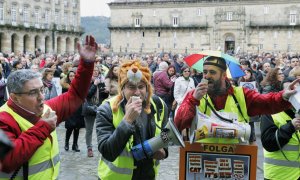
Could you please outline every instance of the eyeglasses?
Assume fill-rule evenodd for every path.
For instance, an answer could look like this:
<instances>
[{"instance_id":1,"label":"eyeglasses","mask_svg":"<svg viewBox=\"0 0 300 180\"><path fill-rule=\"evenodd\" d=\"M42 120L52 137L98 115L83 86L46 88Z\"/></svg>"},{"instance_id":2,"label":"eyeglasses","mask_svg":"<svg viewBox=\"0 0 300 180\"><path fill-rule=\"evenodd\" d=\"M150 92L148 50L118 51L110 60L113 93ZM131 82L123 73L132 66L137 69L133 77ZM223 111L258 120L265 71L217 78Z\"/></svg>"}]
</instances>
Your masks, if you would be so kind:
<instances>
[{"instance_id":1,"label":"eyeglasses","mask_svg":"<svg viewBox=\"0 0 300 180\"><path fill-rule=\"evenodd\" d=\"M15 93L13 94L23 94L27 95L31 97L37 97L41 94L45 95L43 94L45 94L45 89L46 88L42 87L38 89L33 89L27 92L23 92Z\"/></svg>"},{"instance_id":2,"label":"eyeglasses","mask_svg":"<svg viewBox=\"0 0 300 180\"><path fill-rule=\"evenodd\" d=\"M146 86L145 84L138 85L138 86L130 84L131 85L126 85L125 87L132 91L136 91L137 89L142 90L147 87Z\"/></svg>"}]
</instances>

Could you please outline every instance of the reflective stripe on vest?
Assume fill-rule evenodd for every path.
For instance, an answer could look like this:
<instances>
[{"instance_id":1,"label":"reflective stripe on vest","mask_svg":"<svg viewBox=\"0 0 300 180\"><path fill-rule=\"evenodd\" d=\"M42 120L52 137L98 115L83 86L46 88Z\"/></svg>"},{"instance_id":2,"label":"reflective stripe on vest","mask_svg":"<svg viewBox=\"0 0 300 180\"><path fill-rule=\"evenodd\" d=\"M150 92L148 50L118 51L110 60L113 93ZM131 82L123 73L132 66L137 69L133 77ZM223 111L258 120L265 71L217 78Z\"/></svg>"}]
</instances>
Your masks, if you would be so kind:
<instances>
[{"instance_id":1,"label":"reflective stripe on vest","mask_svg":"<svg viewBox=\"0 0 300 180\"><path fill-rule=\"evenodd\" d=\"M300 145L297 138L296 133L298 133L299 138L300 136L300 132L295 132L292 136L292 137L286 145L282 147L282 150L286 156L288 160L287 161L280 150L273 152L269 152L265 150L264 151L264 177L268 179L276 180L289 179L298 179L300 176L300 160L299 156L300 152ZM273 120L275 125L279 128L287 123L287 120L293 119L284 112L281 112L276 114L272 115Z\"/></svg>"},{"instance_id":2,"label":"reflective stripe on vest","mask_svg":"<svg viewBox=\"0 0 300 180\"><path fill-rule=\"evenodd\" d=\"M29 176L35 174L36 174L54 166L59 162L60 162L60 157L58 153L52 160L49 160L42 162L41 163L30 166L28 174ZM0 177L3 178L9 178L11 177L13 173L8 174L1 172L0 173ZM18 172L19 173L15 176L18 177L23 177L23 166ZM53 165L52 163L53 161Z\"/></svg>"},{"instance_id":3,"label":"reflective stripe on vest","mask_svg":"<svg viewBox=\"0 0 300 180\"><path fill-rule=\"evenodd\" d=\"M235 96L238 102L243 115L243 117L241 114L238 109L233 97L234 96L228 95L227 98L224 109L222 110L225 112L232 112L238 115L238 121L241 122L249 122L250 117L248 116L246 103L244 94L243 89L242 87L233 87L234 93ZM234 139L216 138L207 138L196 142L205 143L220 143L229 144L238 143L238 139ZM206 114L210 116L212 112L211 110L206 103L205 97L207 97L209 102L212 106L215 109L213 104L209 96L205 96L200 100L200 104L198 107L199 111L203 113L204 113L206 108Z\"/></svg>"},{"instance_id":4,"label":"reflective stripe on vest","mask_svg":"<svg viewBox=\"0 0 300 180\"><path fill-rule=\"evenodd\" d=\"M132 175L133 171L133 169L125 168L120 168L114 165L112 162L108 161L104 158L102 158L103 161L110 169L111 170L117 173L121 174Z\"/></svg>"},{"instance_id":5,"label":"reflective stripe on vest","mask_svg":"<svg viewBox=\"0 0 300 180\"><path fill-rule=\"evenodd\" d=\"M293 167L298 168L299 172L300 171L299 167L300 168L299 160L297 163L297 161L293 161L281 160L273 159L265 157L264 160L264 162L270 164L278 166L282 166L291 167L291 168Z\"/></svg>"},{"instance_id":6,"label":"reflective stripe on vest","mask_svg":"<svg viewBox=\"0 0 300 180\"><path fill-rule=\"evenodd\" d=\"M115 161L111 162L102 157L101 158L99 162L98 169L98 176L99 176L101 180L112 179L131 179L133 174L133 170L137 167L134 166L134 160L131 153L131 146L133 142L133 137L132 135L127 143L125 148L121 153L116 159ZM122 120L124 116L123 110L119 107L117 111L118 112L113 112L113 124L115 128L117 127ZM157 116L158 115L154 114L155 121L157 125L161 127L162 126L162 122L164 118L164 109L165 109L163 101L159 98L163 106L163 109L158 122L157 117ZM156 176L158 171L159 165L159 161L155 160L154 159L154 164L153 166ZM116 98L114 97L109 100L107 100L109 103L112 110L112 103ZM155 132L156 136L160 134L160 129L156 127ZM157 113L156 105L151 98L151 103Z\"/></svg>"},{"instance_id":7,"label":"reflective stripe on vest","mask_svg":"<svg viewBox=\"0 0 300 180\"><path fill-rule=\"evenodd\" d=\"M299 149L299 145L291 145L287 144L281 149L284 151L298 151Z\"/></svg>"},{"instance_id":8,"label":"reflective stripe on vest","mask_svg":"<svg viewBox=\"0 0 300 180\"><path fill-rule=\"evenodd\" d=\"M49 179L57 179L59 172L60 161L58 144L56 131L54 130L51 134L51 136L52 142L49 137L45 139L43 144L38 148L28 161L28 177L30 180ZM18 124L22 132L26 131L30 128L34 126L34 125L19 115L15 112L5 103L0 109L0 112L6 112L10 114L15 120ZM50 106L44 105L44 113L49 109L51 110ZM7 174L3 173L1 174L0 175L0 179L4 178L6 178L2 176L10 176ZM22 177L23 173L20 169L18 176Z\"/></svg>"}]
</instances>

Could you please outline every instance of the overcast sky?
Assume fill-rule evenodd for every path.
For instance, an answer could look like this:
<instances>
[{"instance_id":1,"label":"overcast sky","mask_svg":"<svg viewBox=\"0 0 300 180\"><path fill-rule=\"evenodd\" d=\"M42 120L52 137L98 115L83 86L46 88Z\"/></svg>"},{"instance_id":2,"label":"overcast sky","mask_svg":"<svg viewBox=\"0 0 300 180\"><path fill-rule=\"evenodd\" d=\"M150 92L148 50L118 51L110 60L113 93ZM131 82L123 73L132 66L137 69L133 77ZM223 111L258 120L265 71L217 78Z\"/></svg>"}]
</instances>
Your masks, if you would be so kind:
<instances>
[{"instance_id":1,"label":"overcast sky","mask_svg":"<svg viewBox=\"0 0 300 180\"><path fill-rule=\"evenodd\" d=\"M113 1L114 0L82 0L80 1L81 11L81 16L105 16L110 17L110 13L109 6L106 4Z\"/></svg>"}]
</instances>

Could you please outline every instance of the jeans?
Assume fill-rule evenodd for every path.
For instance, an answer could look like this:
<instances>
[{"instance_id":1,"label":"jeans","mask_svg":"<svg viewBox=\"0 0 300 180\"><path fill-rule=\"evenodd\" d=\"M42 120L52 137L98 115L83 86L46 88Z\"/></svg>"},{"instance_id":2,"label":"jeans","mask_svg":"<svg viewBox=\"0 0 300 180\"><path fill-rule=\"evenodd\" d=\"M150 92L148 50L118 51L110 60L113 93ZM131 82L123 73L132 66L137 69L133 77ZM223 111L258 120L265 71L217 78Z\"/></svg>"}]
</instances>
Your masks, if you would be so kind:
<instances>
[{"instance_id":1,"label":"jeans","mask_svg":"<svg viewBox=\"0 0 300 180\"><path fill-rule=\"evenodd\" d=\"M85 123L86 133L85 135L87 148L90 149L92 148L92 140L93 128L95 120L95 116L86 116L84 117Z\"/></svg>"}]
</instances>

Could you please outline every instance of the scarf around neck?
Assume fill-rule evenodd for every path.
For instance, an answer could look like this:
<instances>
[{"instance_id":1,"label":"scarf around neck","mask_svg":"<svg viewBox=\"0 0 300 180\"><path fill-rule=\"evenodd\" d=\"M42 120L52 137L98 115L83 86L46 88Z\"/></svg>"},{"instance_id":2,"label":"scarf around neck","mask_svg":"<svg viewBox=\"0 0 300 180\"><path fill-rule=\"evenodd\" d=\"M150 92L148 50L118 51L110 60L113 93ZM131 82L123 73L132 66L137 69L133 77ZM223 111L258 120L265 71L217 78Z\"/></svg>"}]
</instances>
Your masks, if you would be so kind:
<instances>
[{"instance_id":1,"label":"scarf around neck","mask_svg":"<svg viewBox=\"0 0 300 180\"><path fill-rule=\"evenodd\" d=\"M47 80L43 80L43 83L45 87L52 88L53 85L51 81Z\"/></svg>"}]
</instances>

